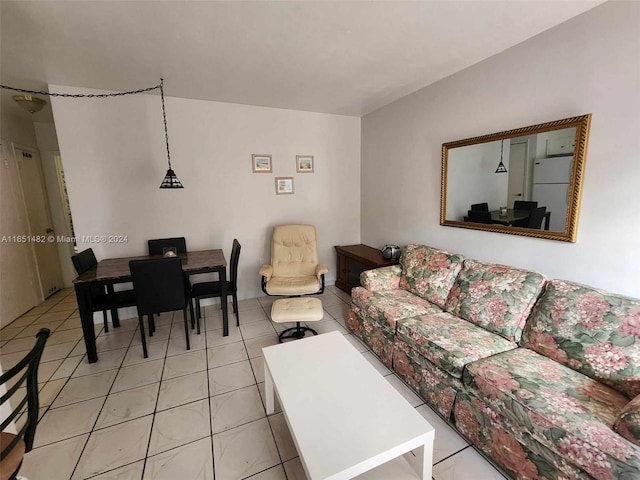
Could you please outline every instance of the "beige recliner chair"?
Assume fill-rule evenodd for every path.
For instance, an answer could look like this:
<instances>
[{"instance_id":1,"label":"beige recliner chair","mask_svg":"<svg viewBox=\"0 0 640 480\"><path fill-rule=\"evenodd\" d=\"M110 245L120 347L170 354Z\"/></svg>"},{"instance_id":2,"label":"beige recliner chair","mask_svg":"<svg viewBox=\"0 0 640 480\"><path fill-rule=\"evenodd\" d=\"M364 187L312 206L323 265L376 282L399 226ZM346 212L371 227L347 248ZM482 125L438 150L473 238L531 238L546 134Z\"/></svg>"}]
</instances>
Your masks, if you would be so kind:
<instances>
[{"instance_id":1,"label":"beige recliner chair","mask_svg":"<svg viewBox=\"0 0 640 480\"><path fill-rule=\"evenodd\" d=\"M271 243L271 265L262 265L258 273L262 276L262 289L267 295L282 296L297 296L324 293L324 274L328 272L328 266L318 262L316 227L312 225L294 224L274 226Z\"/></svg>"}]
</instances>

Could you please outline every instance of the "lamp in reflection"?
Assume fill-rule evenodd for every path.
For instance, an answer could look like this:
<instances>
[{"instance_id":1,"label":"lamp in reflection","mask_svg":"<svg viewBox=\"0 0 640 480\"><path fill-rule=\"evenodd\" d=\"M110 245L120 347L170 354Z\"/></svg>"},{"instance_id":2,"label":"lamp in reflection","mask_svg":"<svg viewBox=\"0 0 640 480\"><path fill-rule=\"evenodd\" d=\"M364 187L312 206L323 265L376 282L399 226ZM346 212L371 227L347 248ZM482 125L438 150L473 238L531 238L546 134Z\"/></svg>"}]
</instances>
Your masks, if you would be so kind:
<instances>
[{"instance_id":1,"label":"lamp in reflection","mask_svg":"<svg viewBox=\"0 0 640 480\"><path fill-rule=\"evenodd\" d=\"M503 148L504 140L502 140L501 143L500 157L500 161L496 170L495 173L507 173L507 170L503 162Z\"/></svg>"}]
</instances>

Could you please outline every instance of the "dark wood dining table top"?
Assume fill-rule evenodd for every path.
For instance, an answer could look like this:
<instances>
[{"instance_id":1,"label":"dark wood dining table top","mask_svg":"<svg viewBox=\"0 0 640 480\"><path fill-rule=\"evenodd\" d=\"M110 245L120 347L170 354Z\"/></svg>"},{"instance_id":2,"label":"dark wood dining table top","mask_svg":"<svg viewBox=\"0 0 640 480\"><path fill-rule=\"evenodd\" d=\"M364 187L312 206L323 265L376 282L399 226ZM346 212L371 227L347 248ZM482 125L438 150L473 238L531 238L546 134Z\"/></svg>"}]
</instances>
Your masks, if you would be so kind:
<instances>
[{"instance_id":1,"label":"dark wood dining table top","mask_svg":"<svg viewBox=\"0 0 640 480\"><path fill-rule=\"evenodd\" d=\"M129 262L133 260L141 260L157 258L162 258L162 255L148 255L142 256L104 259L99 262L96 267L89 270L76 278L73 283L82 283L121 280L130 279L131 275L129 267ZM219 268L226 268L227 264L222 249L215 249L213 250L194 251L176 255L182 259L182 267L184 272L189 275L191 274L204 273Z\"/></svg>"},{"instance_id":2,"label":"dark wood dining table top","mask_svg":"<svg viewBox=\"0 0 640 480\"><path fill-rule=\"evenodd\" d=\"M516 221L527 219L529 218L531 212L528 210L521 210L507 209L507 213L503 217L500 213L500 210L495 210L490 212L493 222L508 225Z\"/></svg>"}]
</instances>

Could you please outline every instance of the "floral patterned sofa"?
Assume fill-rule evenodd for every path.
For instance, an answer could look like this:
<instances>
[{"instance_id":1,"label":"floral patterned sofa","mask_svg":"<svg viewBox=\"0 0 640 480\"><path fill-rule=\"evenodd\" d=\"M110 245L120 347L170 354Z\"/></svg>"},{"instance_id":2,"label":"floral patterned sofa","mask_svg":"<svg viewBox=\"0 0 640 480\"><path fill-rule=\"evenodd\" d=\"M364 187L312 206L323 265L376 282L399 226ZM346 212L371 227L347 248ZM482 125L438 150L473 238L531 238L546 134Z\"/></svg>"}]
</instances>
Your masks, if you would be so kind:
<instances>
[{"instance_id":1,"label":"floral patterned sofa","mask_svg":"<svg viewBox=\"0 0 640 480\"><path fill-rule=\"evenodd\" d=\"M630 299L566 281L545 279L540 273L467 259L462 256L420 245L409 245L404 249L399 265L364 272L361 277L362 287L353 288L348 327L447 420L515 479L640 479L640 300Z\"/></svg>"}]
</instances>

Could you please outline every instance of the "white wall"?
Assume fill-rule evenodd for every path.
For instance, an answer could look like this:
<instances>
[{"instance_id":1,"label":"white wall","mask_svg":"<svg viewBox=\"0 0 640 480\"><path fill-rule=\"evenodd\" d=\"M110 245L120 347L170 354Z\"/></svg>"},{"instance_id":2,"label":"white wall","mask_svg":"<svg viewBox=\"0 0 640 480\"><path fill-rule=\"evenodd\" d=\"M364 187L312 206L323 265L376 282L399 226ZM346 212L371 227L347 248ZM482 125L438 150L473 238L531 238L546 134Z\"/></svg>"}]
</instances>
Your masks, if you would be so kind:
<instances>
[{"instance_id":1,"label":"white wall","mask_svg":"<svg viewBox=\"0 0 640 480\"><path fill-rule=\"evenodd\" d=\"M269 245L272 226L279 223L304 222L315 224L318 230L320 260L329 264L328 285L335 281L335 245L358 243L360 239L360 118L261 107L165 97L172 163L177 176L186 187L182 190L162 190L158 188L167 170L167 159L159 95L137 95L103 100L51 99L67 184L76 235L126 235L128 243L84 244L78 248L93 247L98 258L146 254L148 238L186 236L188 250L223 248L228 260L233 239L238 238L242 246L239 269L239 297L248 298L260 295L259 262L270 258ZM251 154L272 154L273 174L252 173ZM278 176L293 176L295 194L276 196L274 179ZM296 174L295 156L300 154L314 155L315 173ZM91 91L51 84L51 91L86 93Z\"/></svg>"},{"instance_id":2,"label":"white wall","mask_svg":"<svg viewBox=\"0 0 640 480\"><path fill-rule=\"evenodd\" d=\"M553 29L400 100L363 118L362 133L362 242L376 246L391 243L419 242L461 253L472 258L503 263L537 270L553 278L569 279L640 298L640 211L637 207L640 181L640 35L640 2L608 2ZM585 171L577 243L568 243L439 226L441 144L447 142L579 115L593 113Z\"/></svg>"}]
</instances>

